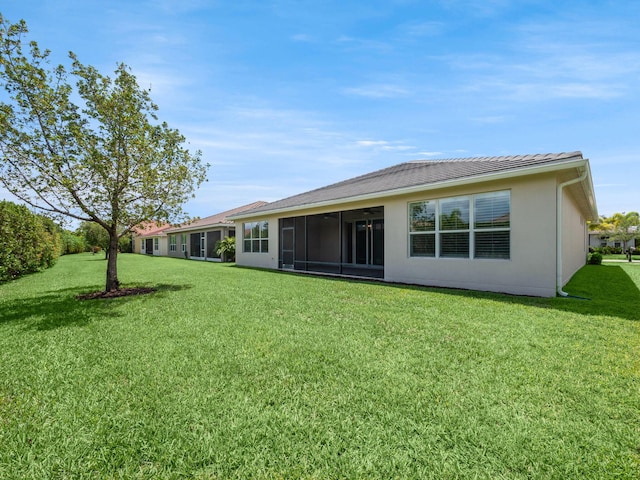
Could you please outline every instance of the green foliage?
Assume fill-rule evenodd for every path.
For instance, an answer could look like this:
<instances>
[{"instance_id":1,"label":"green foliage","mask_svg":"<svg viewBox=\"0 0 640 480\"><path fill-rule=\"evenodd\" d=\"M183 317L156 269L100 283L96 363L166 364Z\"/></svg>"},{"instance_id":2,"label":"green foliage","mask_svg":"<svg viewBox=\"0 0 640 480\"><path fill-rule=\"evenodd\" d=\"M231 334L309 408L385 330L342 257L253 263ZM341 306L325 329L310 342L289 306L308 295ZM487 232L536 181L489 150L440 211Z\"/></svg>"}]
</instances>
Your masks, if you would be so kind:
<instances>
[{"instance_id":1,"label":"green foliage","mask_svg":"<svg viewBox=\"0 0 640 480\"><path fill-rule=\"evenodd\" d=\"M216 243L216 254L221 255L224 261L235 261L236 247L236 237L226 237Z\"/></svg>"},{"instance_id":2,"label":"green foliage","mask_svg":"<svg viewBox=\"0 0 640 480\"><path fill-rule=\"evenodd\" d=\"M158 107L152 102L148 90L140 88L135 77L126 65L119 63L112 78L101 74L93 67L82 64L74 54L69 53L71 67L49 65L49 51L40 49L36 42L27 42L28 29L24 20L12 25L0 15L0 81L6 91L0 106L0 184L19 199L35 208L99 225L107 235L109 242L90 243L104 248L108 253L106 290L118 289L117 267L118 239L145 221L178 222L187 218L181 207L205 179L207 166L202 164L200 151L192 155L185 146L186 138L156 117Z\"/></svg>"},{"instance_id":3,"label":"green foliage","mask_svg":"<svg viewBox=\"0 0 640 480\"><path fill-rule=\"evenodd\" d=\"M36 272L54 265L62 252L62 243L59 227L51 220L45 217L31 213L25 206L16 204L6 201L0 201L0 282L14 279L26 274Z\"/></svg>"},{"instance_id":4,"label":"green foliage","mask_svg":"<svg viewBox=\"0 0 640 480\"><path fill-rule=\"evenodd\" d=\"M85 221L81 223L76 232L79 235L83 237L90 250L91 248L98 247L102 250L107 250L109 247L109 233L100 225L94 222Z\"/></svg>"},{"instance_id":5,"label":"green foliage","mask_svg":"<svg viewBox=\"0 0 640 480\"><path fill-rule=\"evenodd\" d=\"M618 248L612 247L603 247L606 248L615 248L613 251L607 251L603 254L617 253L627 253L627 243L636 238L640 238L640 213L632 211L627 213L616 213L609 217L600 217L599 222L590 225L589 229L593 231L598 231L603 232L604 236L622 242L622 247Z\"/></svg>"},{"instance_id":6,"label":"green foliage","mask_svg":"<svg viewBox=\"0 0 640 480\"><path fill-rule=\"evenodd\" d=\"M145 284L159 288L157 294L101 301L77 301L73 296L100 288L104 261L89 254L62 257L55 268L0 286L0 442L0 478L280 479L637 479L638 467L638 422L640 265L585 266L564 289L591 301L562 298L543 299L320 278L139 255L121 255L124 286Z\"/></svg>"},{"instance_id":7,"label":"green foliage","mask_svg":"<svg viewBox=\"0 0 640 480\"><path fill-rule=\"evenodd\" d=\"M130 233L120 237L118 242L119 248L119 252L124 253L131 253L132 251L132 237Z\"/></svg>"},{"instance_id":8,"label":"green foliage","mask_svg":"<svg viewBox=\"0 0 640 480\"><path fill-rule=\"evenodd\" d=\"M75 233L67 231L63 231L62 236L62 246L63 244L62 253L64 255L81 253L86 251L88 247L84 237Z\"/></svg>"},{"instance_id":9,"label":"green foliage","mask_svg":"<svg viewBox=\"0 0 640 480\"><path fill-rule=\"evenodd\" d=\"M587 258L587 262L592 265L601 265L603 259L603 255L597 252L594 252L589 254Z\"/></svg>"}]
</instances>

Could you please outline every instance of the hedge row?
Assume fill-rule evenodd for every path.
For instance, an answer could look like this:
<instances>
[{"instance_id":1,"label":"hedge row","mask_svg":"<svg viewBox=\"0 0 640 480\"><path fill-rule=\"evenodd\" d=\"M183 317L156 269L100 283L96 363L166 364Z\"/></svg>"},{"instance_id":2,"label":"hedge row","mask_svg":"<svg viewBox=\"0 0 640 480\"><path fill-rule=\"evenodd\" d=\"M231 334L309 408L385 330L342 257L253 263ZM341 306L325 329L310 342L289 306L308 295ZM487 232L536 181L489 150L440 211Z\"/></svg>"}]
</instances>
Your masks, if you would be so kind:
<instances>
[{"instance_id":1,"label":"hedge row","mask_svg":"<svg viewBox=\"0 0 640 480\"><path fill-rule=\"evenodd\" d=\"M591 252L596 252L602 255L620 254L627 253L625 250L624 252L622 247L603 246L605 247L597 246L599 247L590 247L589 250ZM632 255L640 255L640 248L632 248Z\"/></svg>"},{"instance_id":2,"label":"hedge row","mask_svg":"<svg viewBox=\"0 0 640 480\"><path fill-rule=\"evenodd\" d=\"M45 217L31 213L25 206L19 205L6 201L0 201L0 282L5 282L19 277L25 274L36 272L53 266L62 252L62 245L60 229L53 221Z\"/></svg>"}]
</instances>

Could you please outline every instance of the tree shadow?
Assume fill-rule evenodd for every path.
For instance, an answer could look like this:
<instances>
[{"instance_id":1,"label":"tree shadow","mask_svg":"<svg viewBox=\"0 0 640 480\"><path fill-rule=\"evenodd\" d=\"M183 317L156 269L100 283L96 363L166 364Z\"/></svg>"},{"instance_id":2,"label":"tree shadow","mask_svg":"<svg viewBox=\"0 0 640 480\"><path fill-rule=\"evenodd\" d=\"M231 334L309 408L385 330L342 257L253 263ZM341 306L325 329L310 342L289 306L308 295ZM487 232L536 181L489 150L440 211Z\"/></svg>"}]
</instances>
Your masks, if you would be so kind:
<instances>
[{"instance_id":1,"label":"tree shadow","mask_svg":"<svg viewBox=\"0 0 640 480\"><path fill-rule=\"evenodd\" d=\"M81 327L101 318L115 318L124 316L123 310L118 307L131 302L140 301L141 295L101 299L89 301L77 299L76 295L93 290L75 287L49 291L39 296L12 300L4 303L0 318L0 324L12 322L22 322L25 329L50 330L62 327ZM192 288L192 285L157 284L159 285L149 285L157 290L149 295L157 295L164 296L169 293ZM95 286L94 291L100 288Z\"/></svg>"},{"instance_id":2,"label":"tree shadow","mask_svg":"<svg viewBox=\"0 0 640 480\"><path fill-rule=\"evenodd\" d=\"M24 329L49 330L62 327L74 326L79 327L87 325L97 318L108 316L115 317L123 315L108 305L95 302L84 302L76 299L74 294L58 292L53 292L34 297L16 299L5 303L0 319L0 323L5 323L17 321L24 323ZM72 290L78 294L78 288Z\"/></svg>"}]
</instances>

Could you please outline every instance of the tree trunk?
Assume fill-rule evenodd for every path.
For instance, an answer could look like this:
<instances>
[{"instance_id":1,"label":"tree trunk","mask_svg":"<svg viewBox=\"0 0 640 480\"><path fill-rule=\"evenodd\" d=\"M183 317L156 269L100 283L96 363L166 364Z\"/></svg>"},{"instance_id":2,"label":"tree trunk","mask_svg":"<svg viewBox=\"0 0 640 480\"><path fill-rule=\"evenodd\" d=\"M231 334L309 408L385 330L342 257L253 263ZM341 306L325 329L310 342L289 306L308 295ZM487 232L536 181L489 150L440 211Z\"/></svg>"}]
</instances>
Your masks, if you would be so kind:
<instances>
[{"instance_id":1,"label":"tree trunk","mask_svg":"<svg viewBox=\"0 0 640 480\"><path fill-rule=\"evenodd\" d=\"M106 284L105 291L108 292L118 290L120 285L117 276L117 264L118 242L118 235L114 233L110 233L109 248L107 254L107 258L108 262L107 267Z\"/></svg>"}]
</instances>

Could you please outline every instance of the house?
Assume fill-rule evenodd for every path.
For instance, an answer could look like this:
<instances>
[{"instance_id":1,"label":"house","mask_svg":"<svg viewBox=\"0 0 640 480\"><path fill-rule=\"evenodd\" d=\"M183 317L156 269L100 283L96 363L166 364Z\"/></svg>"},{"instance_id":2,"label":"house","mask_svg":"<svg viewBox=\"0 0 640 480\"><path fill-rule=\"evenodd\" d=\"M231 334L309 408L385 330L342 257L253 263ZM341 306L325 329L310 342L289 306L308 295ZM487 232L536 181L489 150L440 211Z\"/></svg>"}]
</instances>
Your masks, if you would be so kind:
<instances>
[{"instance_id":1,"label":"house","mask_svg":"<svg viewBox=\"0 0 640 480\"><path fill-rule=\"evenodd\" d=\"M589 240L588 244L590 248L604 247L623 248L623 241L613 236L611 232L594 230L589 232ZM636 237L626 242L626 247L628 248L637 249L640 243Z\"/></svg>"},{"instance_id":2,"label":"house","mask_svg":"<svg viewBox=\"0 0 640 480\"><path fill-rule=\"evenodd\" d=\"M587 221L596 221L598 216L588 159L578 152L415 161L403 163L261 206L232 216L240 235L236 255L236 263L243 266L381 279L390 282L470 289L538 296L566 295L562 288L575 272L585 264L587 253Z\"/></svg>"},{"instance_id":3,"label":"house","mask_svg":"<svg viewBox=\"0 0 640 480\"><path fill-rule=\"evenodd\" d=\"M150 255L154 255L167 256L166 234L164 232L172 226L169 224L160 224L153 222L146 222L139 226L132 229L132 252Z\"/></svg>"},{"instance_id":4,"label":"house","mask_svg":"<svg viewBox=\"0 0 640 480\"><path fill-rule=\"evenodd\" d=\"M216 252L216 243L226 237L235 237L235 222L228 220L229 216L266 205L266 202L258 201L252 203L187 223L179 226L167 228L163 232L167 246L165 255L176 257L215 261L222 261L221 257Z\"/></svg>"}]
</instances>

